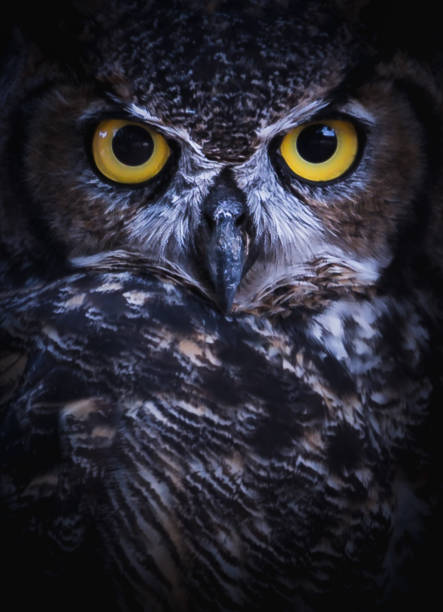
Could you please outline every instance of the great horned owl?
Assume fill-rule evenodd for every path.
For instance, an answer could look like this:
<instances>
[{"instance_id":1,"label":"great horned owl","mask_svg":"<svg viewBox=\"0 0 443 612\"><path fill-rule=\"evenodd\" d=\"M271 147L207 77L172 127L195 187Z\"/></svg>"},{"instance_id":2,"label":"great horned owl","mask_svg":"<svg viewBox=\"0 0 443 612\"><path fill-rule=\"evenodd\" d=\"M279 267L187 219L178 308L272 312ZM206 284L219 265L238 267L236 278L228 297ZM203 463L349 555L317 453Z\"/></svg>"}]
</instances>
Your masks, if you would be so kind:
<instances>
[{"instance_id":1,"label":"great horned owl","mask_svg":"<svg viewBox=\"0 0 443 612\"><path fill-rule=\"evenodd\" d=\"M2 273L0 381L1 545L4 572L3 597L14 603L7 609L86 610L169 612L315 612L335 608L349 612L416 608L438 587L430 554L441 551L440 404L441 313L443 205L441 56L431 40L421 47L411 36L415 15L398 32L378 2L267 1L75 2L43 15L18 15L2 54L0 269Z\"/></svg>"}]
</instances>

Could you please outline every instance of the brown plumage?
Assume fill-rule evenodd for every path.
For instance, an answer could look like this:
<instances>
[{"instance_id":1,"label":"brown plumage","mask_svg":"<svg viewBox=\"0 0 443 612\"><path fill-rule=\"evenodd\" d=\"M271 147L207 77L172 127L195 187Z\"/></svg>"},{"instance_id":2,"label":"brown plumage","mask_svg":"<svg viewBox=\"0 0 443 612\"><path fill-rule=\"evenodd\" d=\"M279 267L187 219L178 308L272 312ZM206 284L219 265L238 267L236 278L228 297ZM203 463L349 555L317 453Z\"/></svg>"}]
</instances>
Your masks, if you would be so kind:
<instances>
[{"instance_id":1,"label":"brown plumage","mask_svg":"<svg viewBox=\"0 0 443 612\"><path fill-rule=\"evenodd\" d=\"M231 1L75 3L52 13L47 23L21 17L11 31L2 66L4 87L0 137L1 210L0 245L0 382L1 542L7 569L4 591L20 610L39 604L47 609L167 612L321 612L335 606L346 612L416 608L425 594L437 591L431 558L441 547L440 407L441 399L442 176L440 52L431 42L421 48L399 32L391 40L380 22L380 3Z\"/></svg>"}]
</instances>

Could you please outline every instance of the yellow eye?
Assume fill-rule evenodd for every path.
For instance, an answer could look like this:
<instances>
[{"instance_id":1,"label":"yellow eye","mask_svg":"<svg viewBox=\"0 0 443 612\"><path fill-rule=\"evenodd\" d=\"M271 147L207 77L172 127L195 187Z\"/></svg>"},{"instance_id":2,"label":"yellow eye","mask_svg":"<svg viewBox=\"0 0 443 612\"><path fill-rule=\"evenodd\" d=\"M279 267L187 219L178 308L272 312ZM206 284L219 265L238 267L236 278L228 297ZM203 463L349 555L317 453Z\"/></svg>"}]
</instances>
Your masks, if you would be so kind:
<instances>
[{"instance_id":1,"label":"yellow eye","mask_svg":"<svg viewBox=\"0 0 443 612\"><path fill-rule=\"evenodd\" d=\"M321 182L330 181L343 175L352 165L356 158L358 151L358 137L356 129L351 122L343 120L322 120L301 125L294 129L284 136L280 146L280 151L286 163L293 172L303 179L315 182Z\"/></svg>"},{"instance_id":2,"label":"yellow eye","mask_svg":"<svg viewBox=\"0 0 443 612\"><path fill-rule=\"evenodd\" d=\"M98 170L106 177L118 183L132 184L141 183L154 177L162 170L170 154L170 149L164 137L149 127L140 123L117 119L108 119L101 122L96 129L93 137L92 146L93 157Z\"/></svg>"}]
</instances>

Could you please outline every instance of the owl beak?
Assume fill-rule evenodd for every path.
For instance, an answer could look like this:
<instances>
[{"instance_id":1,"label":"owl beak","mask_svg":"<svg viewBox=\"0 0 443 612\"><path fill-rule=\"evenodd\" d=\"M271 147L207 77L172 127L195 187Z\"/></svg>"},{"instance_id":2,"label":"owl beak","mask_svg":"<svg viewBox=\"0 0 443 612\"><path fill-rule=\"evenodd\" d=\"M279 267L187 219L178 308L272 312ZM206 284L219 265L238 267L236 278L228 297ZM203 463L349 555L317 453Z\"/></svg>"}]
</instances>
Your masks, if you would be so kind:
<instances>
[{"instance_id":1,"label":"owl beak","mask_svg":"<svg viewBox=\"0 0 443 612\"><path fill-rule=\"evenodd\" d=\"M230 311L238 287L243 275L245 266L247 237L244 227L244 222L246 209L243 201L243 194L233 183L229 176L223 175L211 191L205 201L203 208L205 230L201 238L203 242L201 247L205 261L205 266L210 278L218 305L222 311L226 313Z\"/></svg>"},{"instance_id":2,"label":"owl beak","mask_svg":"<svg viewBox=\"0 0 443 612\"><path fill-rule=\"evenodd\" d=\"M210 277L214 288L217 301L221 309L226 313L231 310L235 294L243 274L245 259L245 247L243 233L240 228L239 219L242 213L239 214L239 206L236 201L222 202L214 212L214 226L210 238L207 251L207 264Z\"/></svg>"}]
</instances>

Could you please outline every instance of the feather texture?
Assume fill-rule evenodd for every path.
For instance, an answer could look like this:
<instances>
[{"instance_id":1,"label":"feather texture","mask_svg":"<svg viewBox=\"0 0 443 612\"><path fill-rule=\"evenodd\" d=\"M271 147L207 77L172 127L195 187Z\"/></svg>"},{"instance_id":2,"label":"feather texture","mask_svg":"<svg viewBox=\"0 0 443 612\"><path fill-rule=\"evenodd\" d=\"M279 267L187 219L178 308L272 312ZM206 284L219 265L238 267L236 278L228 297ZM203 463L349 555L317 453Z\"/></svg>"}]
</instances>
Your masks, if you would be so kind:
<instances>
[{"instance_id":1,"label":"feather texture","mask_svg":"<svg viewBox=\"0 0 443 612\"><path fill-rule=\"evenodd\" d=\"M387 45L385 32L373 31L378 3L302 1L136 2L72 3L54 12L46 25L23 18L13 32L2 63L3 109L0 121L0 276L0 535L5 565L3 599L14 598L14 609L99 610L114 612L324 612L336 607L344 612L385 612L415 609L427 595L439 593L434 558L442 543L441 517L442 285L442 97L438 53L431 59L412 48ZM168 143L169 156L154 178L135 186L108 179L96 166L91 141L99 123L111 117L146 125ZM351 123L357 135L357 156L334 180L307 180L290 169L280 146L284 136L299 126L322 125L333 119ZM225 312L218 292L223 280L239 277L231 309ZM215 212L229 222L220 244Z\"/></svg>"}]
</instances>

